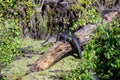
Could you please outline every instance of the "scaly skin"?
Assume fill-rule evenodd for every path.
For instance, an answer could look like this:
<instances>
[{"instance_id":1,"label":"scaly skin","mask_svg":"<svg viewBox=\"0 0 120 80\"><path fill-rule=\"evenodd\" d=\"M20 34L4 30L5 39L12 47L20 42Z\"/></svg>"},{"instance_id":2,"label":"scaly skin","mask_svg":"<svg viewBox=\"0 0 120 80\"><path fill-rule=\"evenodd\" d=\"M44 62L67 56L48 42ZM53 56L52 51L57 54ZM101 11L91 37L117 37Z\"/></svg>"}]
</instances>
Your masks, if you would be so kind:
<instances>
[{"instance_id":1,"label":"scaly skin","mask_svg":"<svg viewBox=\"0 0 120 80\"><path fill-rule=\"evenodd\" d=\"M63 33L61 34L60 35L60 39L61 37L64 41L65 43L67 41L71 43L72 47L75 47L77 49L78 53L78 57L81 58L81 54L82 52L79 40L77 38L74 34L71 35Z\"/></svg>"}]
</instances>

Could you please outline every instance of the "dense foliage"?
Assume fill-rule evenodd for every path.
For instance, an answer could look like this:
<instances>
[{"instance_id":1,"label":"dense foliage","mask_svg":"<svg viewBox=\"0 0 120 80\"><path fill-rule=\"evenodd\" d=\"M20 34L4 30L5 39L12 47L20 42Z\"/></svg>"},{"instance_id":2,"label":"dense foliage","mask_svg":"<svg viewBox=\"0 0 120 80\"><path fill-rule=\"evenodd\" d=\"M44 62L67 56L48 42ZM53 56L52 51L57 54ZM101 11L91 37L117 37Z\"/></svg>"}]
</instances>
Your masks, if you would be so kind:
<instances>
[{"instance_id":1,"label":"dense foliage","mask_svg":"<svg viewBox=\"0 0 120 80\"><path fill-rule=\"evenodd\" d=\"M10 62L13 57L18 54L18 48L20 47L19 42L20 44L20 35L19 37L20 33L19 26L18 25L18 21L16 20L5 20L7 21L3 21L0 25L0 32L1 30L0 35L0 62L7 64L9 62Z\"/></svg>"},{"instance_id":2,"label":"dense foliage","mask_svg":"<svg viewBox=\"0 0 120 80\"><path fill-rule=\"evenodd\" d=\"M119 74L120 76L120 28L119 17L118 19L113 21L112 23L105 25L100 26L98 30L96 30L97 33L93 40L89 42L89 43L85 48L84 52L83 53L83 57L81 61L76 70L74 70L67 76L65 76L65 80L89 80L87 79L92 80L92 79L94 80L98 79L103 80L113 80L118 79L120 78Z\"/></svg>"},{"instance_id":3,"label":"dense foliage","mask_svg":"<svg viewBox=\"0 0 120 80\"><path fill-rule=\"evenodd\" d=\"M31 1L33 0L0 0L0 66L1 64L1 63L6 65L7 64L13 59L13 57L19 54L20 42L20 36L23 38L29 32L31 37L35 37L37 39L42 39L46 37L50 31L45 30L49 27L45 27L47 26L51 26L46 23L50 22L52 22L48 20L52 20L51 16L48 12L47 15L46 19L44 22L39 11L40 8L41 10L41 5L36 5ZM96 32L95 36L84 49L82 59L81 59L79 64L75 70L73 70L67 75L61 76L66 80L89 80L93 79L108 80L110 79L113 80L116 78L120 78L120 30L120 26L119 17L118 17L109 24L103 25L100 25ZM79 10L79 17L78 21L72 23L75 24L70 28L73 29L79 26L83 26L87 24L95 24L97 25L98 23L102 24L100 16L99 11L97 6L98 0L77 0L81 3L79 8L77 4L72 6L72 10ZM107 2L104 4L106 8L112 8L113 2L112 0L111 0L110 4ZM60 17L60 14L55 15ZM100 0L101 2L102 4L102 0ZM108 1L109 1L110 0L105 0ZM47 34L45 33L48 32Z\"/></svg>"},{"instance_id":4,"label":"dense foliage","mask_svg":"<svg viewBox=\"0 0 120 80\"><path fill-rule=\"evenodd\" d=\"M20 29L21 29L19 24L21 20L26 20L26 22L28 21L31 15L32 9L32 3L29 1L21 1L21 2L14 0L0 0L0 62L3 62L1 63L6 64L10 62L14 56L18 54L19 52L18 48L20 48ZM25 12L26 11L25 15L24 12L21 10L24 10L26 8Z\"/></svg>"},{"instance_id":5,"label":"dense foliage","mask_svg":"<svg viewBox=\"0 0 120 80\"><path fill-rule=\"evenodd\" d=\"M100 80L113 80L118 79L120 78L119 74L120 76L120 27L119 16L110 23L105 25L103 24L101 23L101 19L99 16L98 10L96 5L96 1L92 3L90 0L88 2L87 0L85 1L81 0L79 1L88 6L84 7L83 5L81 8L82 11L80 20L76 23L75 22L76 27L78 25L87 25L85 24L89 23L93 24L98 23L96 24L100 23L102 24L101 26L100 24L99 29L96 30L96 34L94 38L90 41L88 45L84 47L83 56L78 65L76 69L71 71L68 75L63 75L63 79L66 80ZM112 4L108 2L104 3L105 7L109 8L113 7L113 4ZM112 0L111 2L113 3Z\"/></svg>"},{"instance_id":6,"label":"dense foliage","mask_svg":"<svg viewBox=\"0 0 120 80\"><path fill-rule=\"evenodd\" d=\"M7 10L9 5L10 6L12 7L14 5L9 4L8 5L6 1L6 5L4 0L3 2L2 0L2 3L0 3L2 7L0 7L0 12L1 10L0 17L0 62L2 62L4 64L8 64L12 59L18 52L18 48L20 47L19 42L20 44L20 29L18 25L18 19L14 18L16 17L11 15L13 14L10 14Z\"/></svg>"},{"instance_id":7,"label":"dense foliage","mask_svg":"<svg viewBox=\"0 0 120 80\"><path fill-rule=\"evenodd\" d=\"M90 24L97 23L99 21L98 18L99 20L98 16L99 18L98 10L96 6L97 3L96 0L84 0L86 1L82 0L79 0L79 1L81 4L80 8L79 6L75 6L78 7L80 10L79 17L80 15L78 22L75 23L75 25L79 26L83 25L82 26L87 24L92 23ZM75 9L74 6L73 8Z\"/></svg>"}]
</instances>

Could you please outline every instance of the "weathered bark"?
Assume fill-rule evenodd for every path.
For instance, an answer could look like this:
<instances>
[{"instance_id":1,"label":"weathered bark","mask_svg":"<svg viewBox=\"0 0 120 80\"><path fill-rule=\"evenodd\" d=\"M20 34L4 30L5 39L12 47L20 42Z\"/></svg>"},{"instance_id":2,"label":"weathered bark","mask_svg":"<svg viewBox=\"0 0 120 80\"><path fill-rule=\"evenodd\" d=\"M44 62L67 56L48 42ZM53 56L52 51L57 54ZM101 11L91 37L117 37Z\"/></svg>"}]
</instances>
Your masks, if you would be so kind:
<instances>
[{"instance_id":1,"label":"weathered bark","mask_svg":"<svg viewBox=\"0 0 120 80\"><path fill-rule=\"evenodd\" d=\"M58 3L62 4L60 5L65 5L77 2L76 0L62 0L64 1L56 0L35 0L33 1L37 4L39 4L52 5L56 5Z\"/></svg>"},{"instance_id":2,"label":"weathered bark","mask_svg":"<svg viewBox=\"0 0 120 80\"><path fill-rule=\"evenodd\" d=\"M120 5L118 5L112 9L109 10L105 10L103 11L108 13L104 14L104 18L108 21L112 21L112 18L114 18L114 16L120 13Z\"/></svg>"},{"instance_id":3,"label":"weathered bark","mask_svg":"<svg viewBox=\"0 0 120 80\"><path fill-rule=\"evenodd\" d=\"M71 43L65 42L66 43L62 42L59 41L57 42L46 52L36 61L35 65L33 65L27 73L32 72L38 70L45 70L51 66L56 62L62 58L62 57L66 55L72 50L72 46L69 44ZM91 40L95 33L94 32L95 29L99 27L98 26L89 24L87 25L86 26L82 28L78 31L75 33L79 39L81 46L86 45L87 44L89 40ZM113 14L116 14L117 16L116 12L114 13L112 12L108 14L111 14L107 17L111 17L111 16L113 17L116 15L113 16Z\"/></svg>"},{"instance_id":4,"label":"weathered bark","mask_svg":"<svg viewBox=\"0 0 120 80\"><path fill-rule=\"evenodd\" d=\"M98 3L98 7L100 11L101 13L102 11L102 16L105 22L107 21L108 22L113 20L111 19L115 17L114 16L120 13L120 4L119 3L116 5L111 9L105 9L103 5Z\"/></svg>"}]
</instances>

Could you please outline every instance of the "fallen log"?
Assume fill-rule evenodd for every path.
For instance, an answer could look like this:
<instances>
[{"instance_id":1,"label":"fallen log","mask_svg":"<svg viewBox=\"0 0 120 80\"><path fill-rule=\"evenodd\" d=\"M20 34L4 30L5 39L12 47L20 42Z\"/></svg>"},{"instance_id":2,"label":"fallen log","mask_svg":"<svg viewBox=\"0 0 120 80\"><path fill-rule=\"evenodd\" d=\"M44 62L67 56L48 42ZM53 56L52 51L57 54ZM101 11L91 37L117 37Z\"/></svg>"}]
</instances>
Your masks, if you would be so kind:
<instances>
[{"instance_id":1,"label":"fallen log","mask_svg":"<svg viewBox=\"0 0 120 80\"><path fill-rule=\"evenodd\" d=\"M62 58L62 56L63 58L66 54L67 56L72 49L72 46L69 44L71 43L65 42L66 43L62 42L59 41L57 42L46 52L40 57L32 67L28 70L26 74L30 73L31 72L42 70L46 70L47 69ZM90 41L91 40L94 35L95 35L94 30L98 28L98 26L90 24L89 24L85 26L78 31L74 33L77 35L77 36L80 42L81 46L83 46L87 44L89 40ZM112 12L108 14L109 16L107 17L111 17L111 16L114 17L115 15L113 16L113 14L116 14L117 16L118 12L117 11L117 15L115 11L115 13ZM106 23L105 21L104 24Z\"/></svg>"},{"instance_id":2,"label":"fallen log","mask_svg":"<svg viewBox=\"0 0 120 80\"><path fill-rule=\"evenodd\" d=\"M64 42L66 43L59 41L57 42L46 52L37 60L35 64L33 64L31 68L27 71L25 75L30 74L28 73L33 72L41 70L46 70L47 69L55 63L61 59L65 56L69 54L70 51L72 51L72 47L69 42ZM91 41L91 39L94 34L93 32L95 28L96 30L97 26L89 24L87 25L79 30L80 31L75 32L75 33L77 36L80 42L81 46L83 46L87 44L90 39Z\"/></svg>"},{"instance_id":3,"label":"fallen log","mask_svg":"<svg viewBox=\"0 0 120 80\"><path fill-rule=\"evenodd\" d=\"M51 48L45 53L44 54L44 55L37 60L36 64L37 64L36 68L38 68L40 70L44 70L48 68L53 64L59 60L63 57L68 54L68 51L69 53L72 49L72 47L69 42L64 42L66 43L62 42L59 41L53 45L52 48ZM93 31L96 27L97 29L97 26L91 25L90 24L88 25L85 27L84 27L80 30L76 32L76 34L79 39L81 46L86 45L84 44L88 44L87 43L92 37L93 34L94 36Z\"/></svg>"}]
</instances>

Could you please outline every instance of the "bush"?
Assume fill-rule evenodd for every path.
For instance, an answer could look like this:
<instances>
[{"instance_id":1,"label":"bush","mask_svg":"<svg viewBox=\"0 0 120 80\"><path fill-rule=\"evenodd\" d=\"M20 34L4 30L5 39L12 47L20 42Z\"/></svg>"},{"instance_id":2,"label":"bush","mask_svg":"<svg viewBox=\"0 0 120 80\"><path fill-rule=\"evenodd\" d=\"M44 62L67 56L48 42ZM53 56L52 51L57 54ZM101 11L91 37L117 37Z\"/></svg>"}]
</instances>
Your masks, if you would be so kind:
<instances>
[{"instance_id":1,"label":"bush","mask_svg":"<svg viewBox=\"0 0 120 80\"><path fill-rule=\"evenodd\" d=\"M112 24L105 25L107 26L107 29L103 27L104 28L100 29L99 30L98 36L95 37L95 39L92 44L89 45L87 51L92 51L91 55L94 51L95 56L94 56L92 61L91 59L92 63L92 66L94 70L100 79L101 80L101 79L104 80L108 79L109 80L109 79L114 80L117 78L119 79L120 78L119 74L120 76L120 31L119 20L116 20L115 22L114 20ZM89 52L86 53L90 54ZM87 56L90 57L92 56Z\"/></svg>"},{"instance_id":2,"label":"bush","mask_svg":"<svg viewBox=\"0 0 120 80\"><path fill-rule=\"evenodd\" d=\"M111 23L106 25L100 26L98 30L96 30L97 33L93 40L91 40L87 46L85 48L83 52L83 56L81 61L80 63L75 70L72 70L71 73L70 73L66 76L64 76L64 79L67 80L96 80L98 78L101 80L115 80L120 78L120 31L119 20L115 20ZM107 29L106 27L107 25Z\"/></svg>"},{"instance_id":3,"label":"bush","mask_svg":"<svg viewBox=\"0 0 120 80\"><path fill-rule=\"evenodd\" d=\"M28 23L32 16L32 13L34 13L33 10L33 4L31 0L23 1L25 0L18 1L20 0L0 0L0 12L1 10L0 15L0 62L4 63L2 64L7 64L11 61L13 57L19 53L18 49L20 46L20 28L21 30L23 26L25 28L27 26L28 28L28 25L27 25L25 26L21 24L20 25L18 24L22 22L20 21L24 21L26 25L27 22Z\"/></svg>"},{"instance_id":4,"label":"bush","mask_svg":"<svg viewBox=\"0 0 120 80\"><path fill-rule=\"evenodd\" d=\"M2 20L0 23L0 62L4 63L2 64L7 64L11 61L13 57L19 53L18 47L19 49L20 45L20 35L19 37L20 33L20 30L18 24L18 20L12 20L8 19L10 20Z\"/></svg>"}]
</instances>

